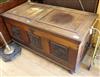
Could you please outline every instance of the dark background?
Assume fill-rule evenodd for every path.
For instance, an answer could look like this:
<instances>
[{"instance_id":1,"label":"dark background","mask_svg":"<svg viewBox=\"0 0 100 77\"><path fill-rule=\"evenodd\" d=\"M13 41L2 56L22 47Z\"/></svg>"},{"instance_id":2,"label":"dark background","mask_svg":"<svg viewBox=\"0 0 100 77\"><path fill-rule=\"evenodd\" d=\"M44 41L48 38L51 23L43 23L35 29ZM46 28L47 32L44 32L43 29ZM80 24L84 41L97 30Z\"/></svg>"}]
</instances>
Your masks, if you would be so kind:
<instances>
[{"instance_id":1,"label":"dark background","mask_svg":"<svg viewBox=\"0 0 100 77\"><path fill-rule=\"evenodd\" d=\"M32 0L32 1L46 4L58 6L66 7L75 9L82 10L81 6L80 5L79 0ZM83 5L85 9L85 11L93 12L96 13L99 1L100 0L81 0Z\"/></svg>"}]
</instances>

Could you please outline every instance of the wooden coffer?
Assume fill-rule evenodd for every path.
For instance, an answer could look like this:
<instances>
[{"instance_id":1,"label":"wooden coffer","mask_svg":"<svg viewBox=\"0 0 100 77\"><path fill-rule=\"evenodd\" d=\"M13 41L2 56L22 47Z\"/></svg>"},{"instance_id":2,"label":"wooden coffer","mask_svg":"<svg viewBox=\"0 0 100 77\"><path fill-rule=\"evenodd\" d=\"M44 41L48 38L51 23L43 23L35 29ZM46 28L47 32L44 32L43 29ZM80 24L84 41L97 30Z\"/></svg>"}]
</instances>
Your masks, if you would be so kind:
<instances>
[{"instance_id":1,"label":"wooden coffer","mask_svg":"<svg viewBox=\"0 0 100 77\"><path fill-rule=\"evenodd\" d=\"M82 59L86 44L89 39L89 30L95 20L97 16L97 15L92 13L75 10L60 7L60 8L48 5L41 4L35 3L25 3L15 8L8 11L1 15L3 16L10 34L13 38L16 41L32 50L32 52L33 52L55 63L61 66L66 69L70 70L71 72L75 72L77 68L78 67L79 67L81 59ZM36 51L33 51L34 50Z\"/></svg>"}]
</instances>

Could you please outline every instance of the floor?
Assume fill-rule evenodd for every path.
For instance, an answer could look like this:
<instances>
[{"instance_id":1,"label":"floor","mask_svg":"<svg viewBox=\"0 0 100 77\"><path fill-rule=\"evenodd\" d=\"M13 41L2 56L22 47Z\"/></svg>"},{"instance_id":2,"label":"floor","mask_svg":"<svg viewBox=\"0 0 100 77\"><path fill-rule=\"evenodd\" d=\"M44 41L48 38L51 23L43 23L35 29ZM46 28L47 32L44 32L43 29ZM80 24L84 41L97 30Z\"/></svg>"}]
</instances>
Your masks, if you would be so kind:
<instances>
[{"instance_id":1,"label":"floor","mask_svg":"<svg viewBox=\"0 0 100 77\"><path fill-rule=\"evenodd\" d=\"M68 72L68 71L56 65L55 64L48 61L42 58L41 57L34 54L25 49L22 49L22 54L16 58L16 59L11 62L3 62L0 58L0 77L100 77L100 69L99 64L100 66L100 60L96 61L99 62L93 66L90 71L87 70L88 60L87 62L87 57L90 57L88 56L85 57L83 62L82 63L80 69L76 72L78 73L74 73L73 75L69 73Z\"/></svg>"}]
</instances>

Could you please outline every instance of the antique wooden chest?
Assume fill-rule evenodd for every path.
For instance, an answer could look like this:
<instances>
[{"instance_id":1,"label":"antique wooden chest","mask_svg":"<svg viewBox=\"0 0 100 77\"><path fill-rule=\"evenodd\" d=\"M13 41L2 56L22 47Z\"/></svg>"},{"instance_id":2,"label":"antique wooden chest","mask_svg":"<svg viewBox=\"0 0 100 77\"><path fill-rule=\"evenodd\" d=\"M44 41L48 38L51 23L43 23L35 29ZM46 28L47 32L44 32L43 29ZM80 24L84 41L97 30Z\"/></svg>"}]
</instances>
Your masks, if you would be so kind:
<instances>
[{"instance_id":1,"label":"antique wooden chest","mask_svg":"<svg viewBox=\"0 0 100 77\"><path fill-rule=\"evenodd\" d=\"M89 41L89 35L90 37L89 31L91 27L97 16L97 15L92 13L80 11L72 9L65 8L53 6L43 4L35 3L29 3L27 2L15 8L8 11L1 15L3 16L10 34L13 38L16 41L22 45L23 45L29 49L33 52L55 63L61 66L66 69L67 69L71 72L75 72L76 70L79 66L88 41Z\"/></svg>"},{"instance_id":2,"label":"antique wooden chest","mask_svg":"<svg viewBox=\"0 0 100 77\"><path fill-rule=\"evenodd\" d=\"M28 0L0 0L0 14L14 7L17 6L22 3ZM2 32L7 42L10 42L11 40L10 36L9 35L8 31L5 25L2 17L1 18L1 14L0 17L0 32ZM4 43L2 41L0 37L0 47L2 47Z\"/></svg>"}]
</instances>

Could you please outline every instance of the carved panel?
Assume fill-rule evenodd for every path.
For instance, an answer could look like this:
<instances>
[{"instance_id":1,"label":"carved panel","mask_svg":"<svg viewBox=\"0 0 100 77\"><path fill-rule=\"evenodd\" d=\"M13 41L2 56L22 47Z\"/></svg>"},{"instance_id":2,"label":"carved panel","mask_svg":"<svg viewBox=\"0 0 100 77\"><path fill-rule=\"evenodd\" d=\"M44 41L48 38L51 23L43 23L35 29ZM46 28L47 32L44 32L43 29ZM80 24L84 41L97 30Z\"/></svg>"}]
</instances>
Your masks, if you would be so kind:
<instances>
[{"instance_id":1,"label":"carved panel","mask_svg":"<svg viewBox=\"0 0 100 77\"><path fill-rule=\"evenodd\" d=\"M53 42L50 42L51 52L51 54L62 60L67 61L68 59L68 48L58 44Z\"/></svg>"},{"instance_id":2,"label":"carved panel","mask_svg":"<svg viewBox=\"0 0 100 77\"><path fill-rule=\"evenodd\" d=\"M33 48L38 49L42 49L41 42L41 41L40 37L37 36L31 32L28 32L29 38L31 43L30 44Z\"/></svg>"},{"instance_id":3,"label":"carved panel","mask_svg":"<svg viewBox=\"0 0 100 77\"><path fill-rule=\"evenodd\" d=\"M13 37L14 37L19 40L21 40L20 36L21 32L19 28L15 26L12 27L12 31Z\"/></svg>"}]
</instances>

